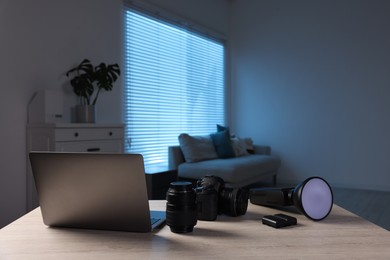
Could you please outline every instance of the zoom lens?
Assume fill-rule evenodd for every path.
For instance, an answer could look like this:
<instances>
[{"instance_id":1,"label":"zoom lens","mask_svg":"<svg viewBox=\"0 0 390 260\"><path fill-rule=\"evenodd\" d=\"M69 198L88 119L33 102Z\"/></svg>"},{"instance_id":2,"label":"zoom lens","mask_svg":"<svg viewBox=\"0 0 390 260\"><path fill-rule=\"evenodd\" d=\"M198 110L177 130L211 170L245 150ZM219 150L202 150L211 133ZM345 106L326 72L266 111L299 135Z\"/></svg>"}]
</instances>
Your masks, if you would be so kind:
<instances>
[{"instance_id":1,"label":"zoom lens","mask_svg":"<svg viewBox=\"0 0 390 260\"><path fill-rule=\"evenodd\" d=\"M167 202L166 211L166 223L170 228L172 232L177 233L185 233L192 232L194 227L197 222L197 216L196 195L195 191L192 187L192 182L172 182L168 191L166 195Z\"/></svg>"},{"instance_id":2,"label":"zoom lens","mask_svg":"<svg viewBox=\"0 0 390 260\"><path fill-rule=\"evenodd\" d=\"M229 188L225 188L221 190L219 200L219 211L224 214L236 217L239 216L246 214L247 209L248 205L249 193L244 189L235 188L237 189Z\"/></svg>"}]
</instances>

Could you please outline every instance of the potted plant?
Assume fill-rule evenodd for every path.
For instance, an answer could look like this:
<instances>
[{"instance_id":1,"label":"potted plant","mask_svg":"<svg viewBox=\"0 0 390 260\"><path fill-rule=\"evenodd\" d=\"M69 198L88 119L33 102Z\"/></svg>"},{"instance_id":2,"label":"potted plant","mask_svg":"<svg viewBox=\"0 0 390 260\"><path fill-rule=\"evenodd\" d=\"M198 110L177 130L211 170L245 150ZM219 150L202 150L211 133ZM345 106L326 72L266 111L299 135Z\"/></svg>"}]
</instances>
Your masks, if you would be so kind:
<instances>
[{"instance_id":1,"label":"potted plant","mask_svg":"<svg viewBox=\"0 0 390 260\"><path fill-rule=\"evenodd\" d=\"M102 90L106 91L110 91L113 89L113 85L120 75L120 69L118 64L112 64L106 65L105 63L101 63L97 66L94 67L88 59L84 59L78 66L67 71L66 76L69 77L74 75L70 82L71 85L75 94L80 97L80 105L76 106L76 122L81 123L95 123L95 106L100 93Z\"/></svg>"}]
</instances>

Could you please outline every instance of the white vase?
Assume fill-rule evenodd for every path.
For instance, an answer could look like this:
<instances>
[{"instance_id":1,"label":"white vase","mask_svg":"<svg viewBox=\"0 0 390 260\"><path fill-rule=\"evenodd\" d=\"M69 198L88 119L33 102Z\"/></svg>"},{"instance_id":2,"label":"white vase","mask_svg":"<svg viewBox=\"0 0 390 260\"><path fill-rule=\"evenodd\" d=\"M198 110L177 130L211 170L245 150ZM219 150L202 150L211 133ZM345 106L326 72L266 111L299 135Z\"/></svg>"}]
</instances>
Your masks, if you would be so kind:
<instances>
[{"instance_id":1,"label":"white vase","mask_svg":"<svg viewBox=\"0 0 390 260\"><path fill-rule=\"evenodd\" d=\"M91 105L77 105L75 108L75 119L76 123L95 123L95 106Z\"/></svg>"}]
</instances>

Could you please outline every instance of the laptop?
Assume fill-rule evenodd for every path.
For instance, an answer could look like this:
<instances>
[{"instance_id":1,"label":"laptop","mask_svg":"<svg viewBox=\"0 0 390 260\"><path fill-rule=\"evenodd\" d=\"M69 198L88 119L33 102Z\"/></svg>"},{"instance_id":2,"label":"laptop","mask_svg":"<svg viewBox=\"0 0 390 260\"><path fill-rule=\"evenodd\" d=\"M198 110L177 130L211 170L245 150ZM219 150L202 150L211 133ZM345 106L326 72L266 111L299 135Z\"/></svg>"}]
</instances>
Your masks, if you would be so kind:
<instances>
[{"instance_id":1,"label":"laptop","mask_svg":"<svg viewBox=\"0 0 390 260\"><path fill-rule=\"evenodd\" d=\"M60 227L94 229L120 231L139 232L150 232L165 222L165 211L150 211L149 207L143 157L139 154L114 154L80 153L36 152L31 152L29 155L42 214L44 224L48 226Z\"/></svg>"}]
</instances>

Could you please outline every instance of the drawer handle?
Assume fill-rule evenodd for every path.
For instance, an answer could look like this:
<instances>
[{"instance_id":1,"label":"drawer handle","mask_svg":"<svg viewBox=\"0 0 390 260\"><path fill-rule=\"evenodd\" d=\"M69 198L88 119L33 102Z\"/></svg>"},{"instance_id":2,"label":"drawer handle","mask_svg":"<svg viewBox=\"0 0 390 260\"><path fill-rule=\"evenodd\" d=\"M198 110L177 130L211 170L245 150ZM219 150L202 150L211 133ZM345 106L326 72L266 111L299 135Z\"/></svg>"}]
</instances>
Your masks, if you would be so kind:
<instances>
[{"instance_id":1,"label":"drawer handle","mask_svg":"<svg viewBox=\"0 0 390 260\"><path fill-rule=\"evenodd\" d=\"M74 134L75 137L78 137L79 135L78 131L77 133L76 131Z\"/></svg>"},{"instance_id":2,"label":"drawer handle","mask_svg":"<svg viewBox=\"0 0 390 260\"><path fill-rule=\"evenodd\" d=\"M110 130L109 135L110 136L114 135L113 134Z\"/></svg>"},{"instance_id":3,"label":"drawer handle","mask_svg":"<svg viewBox=\"0 0 390 260\"><path fill-rule=\"evenodd\" d=\"M96 152L100 151L100 148L89 148L88 147L87 152Z\"/></svg>"}]
</instances>

